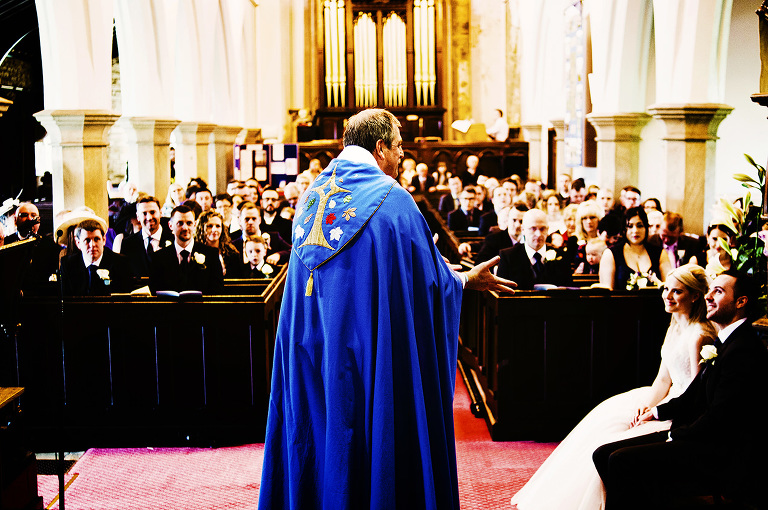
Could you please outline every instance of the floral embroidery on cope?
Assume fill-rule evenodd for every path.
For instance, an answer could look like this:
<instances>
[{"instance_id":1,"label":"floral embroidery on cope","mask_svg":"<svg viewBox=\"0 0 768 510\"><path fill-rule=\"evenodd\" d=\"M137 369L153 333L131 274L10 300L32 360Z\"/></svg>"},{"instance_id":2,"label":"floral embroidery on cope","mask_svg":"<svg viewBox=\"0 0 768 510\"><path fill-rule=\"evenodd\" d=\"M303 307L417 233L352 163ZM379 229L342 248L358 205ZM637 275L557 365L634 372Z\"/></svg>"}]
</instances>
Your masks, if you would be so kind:
<instances>
[{"instance_id":1,"label":"floral embroidery on cope","mask_svg":"<svg viewBox=\"0 0 768 510\"><path fill-rule=\"evenodd\" d=\"M295 233L294 237L298 239L302 237L303 237L304 233L305 233L304 229L300 226L297 226L295 230Z\"/></svg>"},{"instance_id":2,"label":"floral embroidery on cope","mask_svg":"<svg viewBox=\"0 0 768 510\"><path fill-rule=\"evenodd\" d=\"M348 208L341 214L344 216L345 220L349 221L351 216L352 217L356 217L355 210L356 212L356 208Z\"/></svg>"},{"instance_id":3,"label":"floral embroidery on cope","mask_svg":"<svg viewBox=\"0 0 768 510\"><path fill-rule=\"evenodd\" d=\"M348 195L344 197L343 200L344 203L347 204L352 200L352 196L350 195Z\"/></svg>"},{"instance_id":4,"label":"floral embroidery on cope","mask_svg":"<svg viewBox=\"0 0 768 510\"><path fill-rule=\"evenodd\" d=\"M328 207L332 209L333 208L335 208L336 204L337 203L333 200L330 200L328 203Z\"/></svg>"},{"instance_id":5,"label":"floral embroidery on cope","mask_svg":"<svg viewBox=\"0 0 768 510\"><path fill-rule=\"evenodd\" d=\"M309 210L314 204L316 200L317 199L313 198L308 202L307 206L307 210Z\"/></svg>"},{"instance_id":6,"label":"floral embroidery on cope","mask_svg":"<svg viewBox=\"0 0 768 510\"><path fill-rule=\"evenodd\" d=\"M303 223L306 224L309 222L313 215L314 214L311 214L305 218Z\"/></svg>"},{"instance_id":7,"label":"floral embroidery on cope","mask_svg":"<svg viewBox=\"0 0 768 510\"><path fill-rule=\"evenodd\" d=\"M343 233L342 229L340 227L336 227L329 232L331 241L338 241Z\"/></svg>"},{"instance_id":8,"label":"floral embroidery on cope","mask_svg":"<svg viewBox=\"0 0 768 510\"><path fill-rule=\"evenodd\" d=\"M330 225L335 221L336 217L334 213L330 213L326 218L326 224Z\"/></svg>"}]
</instances>

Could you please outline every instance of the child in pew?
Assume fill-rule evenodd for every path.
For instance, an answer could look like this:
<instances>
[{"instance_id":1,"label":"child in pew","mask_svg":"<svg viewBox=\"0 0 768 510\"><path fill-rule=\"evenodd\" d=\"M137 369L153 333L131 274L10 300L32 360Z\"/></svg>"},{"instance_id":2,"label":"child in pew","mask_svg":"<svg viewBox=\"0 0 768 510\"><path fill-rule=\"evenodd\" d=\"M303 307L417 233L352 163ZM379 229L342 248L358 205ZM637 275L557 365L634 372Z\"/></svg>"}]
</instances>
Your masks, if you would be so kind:
<instances>
[{"instance_id":1,"label":"child in pew","mask_svg":"<svg viewBox=\"0 0 768 510\"><path fill-rule=\"evenodd\" d=\"M596 239L590 239L587 243L585 249L585 260L579 265L575 271L575 274L598 274L600 262L603 253L607 248L606 242L598 238Z\"/></svg>"},{"instance_id":2,"label":"child in pew","mask_svg":"<svg viewBox=\"0 0 768 510\"><path fill-rule=\"evenodd\" d=\"M271 278L275 273L275 268L265 262L265 258L267 251L265 240L261 236L255 235L247 237L244 244L245 255L248 262L244 264L242 273L244 278Z\"/></svg>"}]
</instances>

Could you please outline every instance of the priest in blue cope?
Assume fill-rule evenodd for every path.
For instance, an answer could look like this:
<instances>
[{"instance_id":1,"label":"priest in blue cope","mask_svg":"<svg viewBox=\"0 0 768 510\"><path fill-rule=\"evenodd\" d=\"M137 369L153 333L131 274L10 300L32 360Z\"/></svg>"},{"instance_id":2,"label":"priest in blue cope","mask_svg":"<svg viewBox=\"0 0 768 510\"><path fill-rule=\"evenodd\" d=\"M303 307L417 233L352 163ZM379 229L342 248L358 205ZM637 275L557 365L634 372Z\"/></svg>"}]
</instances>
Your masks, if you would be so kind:
<instances>
[{"instance_id":1,"label":"priest in blue cope","mask_svg":"<svg viewBox=\"0 0 768 510\"><path fill-rule=\"evenodd\" d=\"M344 136L344 151L328 165L298 202L292 230L292 249L276 341L259 509L451 509L459 506L452 404L455 386L458 328L463 288L512 290L514 283L493 276L489 270L498 258L459 275L448 265L435 247L428 226L410 195L394 181L402 154L398 120L386 110L366 110L350 118Z\"/></svg>"}]
</instances>

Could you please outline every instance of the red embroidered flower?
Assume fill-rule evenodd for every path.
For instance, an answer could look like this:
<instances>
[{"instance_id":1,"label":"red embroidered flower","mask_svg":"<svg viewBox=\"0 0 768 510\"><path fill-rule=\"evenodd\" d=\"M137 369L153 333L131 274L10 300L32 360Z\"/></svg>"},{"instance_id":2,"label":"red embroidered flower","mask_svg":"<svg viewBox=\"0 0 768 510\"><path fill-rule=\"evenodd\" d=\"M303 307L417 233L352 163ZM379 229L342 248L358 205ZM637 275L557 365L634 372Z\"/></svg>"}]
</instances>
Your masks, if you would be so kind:
<instances>
[{"instance_id":1,"label":"red embroidered flower","mask_svg":"<svg viewBox=\"0 0 768 510\"><path fill-rule=\"evenodd\" d=\"M331 224L335 221L336 217L334 213L330 213L326 218L326 224L330 225Z\"/></svg>"}]
</instances>

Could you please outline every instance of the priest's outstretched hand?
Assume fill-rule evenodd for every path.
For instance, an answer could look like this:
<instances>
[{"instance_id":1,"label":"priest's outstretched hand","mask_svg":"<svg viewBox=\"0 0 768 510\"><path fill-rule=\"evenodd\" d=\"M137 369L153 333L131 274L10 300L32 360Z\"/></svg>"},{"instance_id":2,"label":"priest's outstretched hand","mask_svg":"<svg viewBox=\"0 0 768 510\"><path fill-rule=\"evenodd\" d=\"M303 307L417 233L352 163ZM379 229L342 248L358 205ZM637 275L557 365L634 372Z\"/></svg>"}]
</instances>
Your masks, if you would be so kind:
<instances>
[{"instance_id":1,"label":"priest's outstretched hand","mask_svg":"<svg viewBox=\"0 0 768 510\"><path fill-rule=\"evenodd\" d=\"M498 277L490 271L498 263L501 257L497 256L487 261L479 264L466 273L467 278L466 288L480 291L489 290L500 292L514 292L514 287L518 287L516 283L510 280Z\"/></svg>"}]
</instances>

